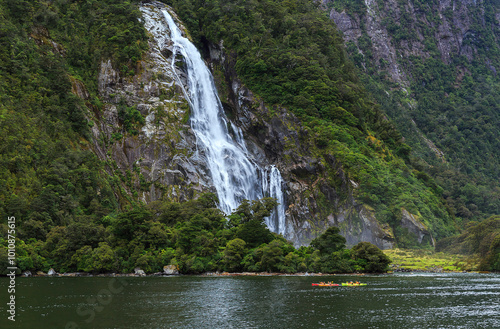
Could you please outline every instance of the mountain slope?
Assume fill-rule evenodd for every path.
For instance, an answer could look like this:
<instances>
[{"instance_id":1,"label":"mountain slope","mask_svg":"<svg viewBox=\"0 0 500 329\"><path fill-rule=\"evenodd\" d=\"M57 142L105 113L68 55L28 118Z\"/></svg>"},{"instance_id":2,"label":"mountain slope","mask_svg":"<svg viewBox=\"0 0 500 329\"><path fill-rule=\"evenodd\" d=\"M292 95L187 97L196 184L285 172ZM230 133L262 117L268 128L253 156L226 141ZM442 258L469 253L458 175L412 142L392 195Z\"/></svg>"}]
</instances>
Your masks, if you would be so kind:
<instances>
[{"instance_id":1,"label":"mountain slope","mask_svg":"<svg viewBox=\"0 0 500 329\"><path fill-rule=\"evenodd\" d=\"M497 72L500 62L499 38L500 34L500 5L495 1L392 1L323 1L323 7L344 35L346 46L358 67L368 89L374 95L405 137L405 141L413 148L412 166L419 171L427 173L441 187L450 211L463 221L483 219L500 211L500 165L500 143L499 78Z\"/></svg>"},{"instance_id":2,"label":"mountain slope","mask_svg":"<svg viewBox=\"0 0 500 329\"><path fill-rule=\"evenodd\" d=\"M353 183L353 196L360 206L366 204L372 209L379 222L387 224L402 235L410 234L404 226L410 226L418 231L408 218L414 218L414 222L422 222L420 227L431 232L437 237L445 236L456 230L440 199L440 188L428 177L408 167L402 159L407 158L410 150L402 141L401 136L384 116L356 75L355 69L345 55L341 41L332 25L316 5L309 1L299 1L274 3L269 1L229 2L212 1L209 5L196 1L170 1L181 17L189 23L191 33L208 55L209 49L215 45L221 50L221 44L230 63L222 68L222 77L233 71L252 92L269 106L285 107L297 116L314 143L309 149L320 161L332 156ZM333 224L339 225L342 211L327 203L317 208L326 210L326 214L311 214L315 216L334 218ZM231 81L227 81L219 90L232 87ZM333 183L334 190L339 190L341 185ZM415 216L405 216L406 212Z\"/></svg>"},{"instance_id":3,"label":"mountain slope","mask_svg":"<svg viewBox=\"0 0 500 329\"><path fill-rule=\"evenodd\" d=\"M150 240L165 238L161 247L174 246L171 228L144 210L159 202L175 208L173 201L188 201L214 189L202 156L198 156L194 136L188 124L189 106L173 76L184 74L182 61L178 58L174 69L169 68L172 54L167 47L156 49L152 38L146 34L137 4L116 1L98 3L88 0L80 3L34 2L27 7L29 15L20 17L13 2L1 1L2 29L2 81L0 98L2 102L2 215L25 219L19 230L19 238L28 242L30 253L54 258L68 269L77 266L71 255L91 249L107 254L110 243L129 268L139 259L139 251L149 248L151 253L160 252L153 243L128 245L115 236L129 236L116 227L122 222ZM338 226L350 246L366 239L382 247L434 245L434 240L457 233L457 226L443 198L443 188L425 172L425 165L413 160L411 150L370 94L345 50L334 24L313 1L213 1L209 3L194 1L169 1L188 26L189 34L202 50L215 76L221 99L231 123L242 129L250 152L258 163L277 166L285 177L287 219L295 234L286 237L298 245L308 243L331 225Z\"/></svg>"}]
</instances>

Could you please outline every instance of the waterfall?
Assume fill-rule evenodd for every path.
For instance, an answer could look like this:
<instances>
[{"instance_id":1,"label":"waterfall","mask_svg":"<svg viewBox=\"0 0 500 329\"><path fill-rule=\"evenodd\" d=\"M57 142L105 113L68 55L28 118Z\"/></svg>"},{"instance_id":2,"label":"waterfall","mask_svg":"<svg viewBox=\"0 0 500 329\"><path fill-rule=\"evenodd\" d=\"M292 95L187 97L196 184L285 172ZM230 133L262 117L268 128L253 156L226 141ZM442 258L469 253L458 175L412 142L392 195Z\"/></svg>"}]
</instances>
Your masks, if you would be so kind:
<instances>
[{"instance_id":1,"label":"waterfall","mask_svg":"<svg viewBox=\"0 0 500 329\"><path fill-rule=\"evenodd\" d=\"M283 190L284 186L284 182L278 168L271 166L268 170L264 170L262 177L262 188L265 193L270 196L276 199L279 203L269 218L266 219L266 223L271 231L285 235L287 233L291 233L286 231L285 214L285 208Z\"/></svg>"},{"instance_id":2,"label":"waterfall","mask_svg":"<svg viewBox=\"0 0 500 329\"><path fill-rule=\"evenodd\" d=\"M263 169L253 161L246 147L242 132L236 125L230 123L225 115L211 74L197 49L188 39L184 37L167 10L163 9L161 11L170 31L170 36L173 43L172 68L175 73L175 56L182 55L187 73L187 88L183 90L191 109L190 123L197 140L197 148L206 158L209 171L219 199L219 208L227 214L235 210L243 199L254 200L268 196L275 198L279 204L270 217L266 219L266 223L271 231L278 233L286 234L285 217L285 203L283 191L284 184L279 170L274 165ZM143 9L147 23L155 29L163 29L165 34L169 32L165 26L148 16L147 10ZM232 126L233 138L228 129L228 125ZM165 40L157 40L160 44ZM177 77L179 83L182 87L179 77Z\"/></svg>"}]
</instances>

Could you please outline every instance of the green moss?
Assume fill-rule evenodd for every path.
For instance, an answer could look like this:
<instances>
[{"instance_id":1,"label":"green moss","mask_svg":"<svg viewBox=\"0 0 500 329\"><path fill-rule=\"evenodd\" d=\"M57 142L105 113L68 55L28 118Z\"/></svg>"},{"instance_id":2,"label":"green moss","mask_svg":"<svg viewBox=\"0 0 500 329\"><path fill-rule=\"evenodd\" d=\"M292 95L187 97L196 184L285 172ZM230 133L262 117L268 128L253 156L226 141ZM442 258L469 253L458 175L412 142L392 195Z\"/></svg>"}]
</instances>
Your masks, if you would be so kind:
<instances>
[{"instance_id":1,"label":"green moss","mask_svg":"<svg viewBox=\"0 0 500 329\"><path fill-rule=\"evenodd\" d=\"M417 270L439 270L441 269L447 271L462 271L466 270L469 271L476 270L478 265L477 259L473 259L466 256L446 254L441 252L437 253L429 250L412 250L393 249L389 250L384 250L384 253L392 259L393 265L397 266L402 269Z\"/></svg>"},{"instance_id":2,"label":"green moss","mask_svg":"<svg viewBox=\"0 0 500 329\"><path fill-rule=\"evenodd\" d=\"M186 101L186 103L182 103L181 107L185 112L181 120L182 124L187 124L189 120L190 116L190 109L187 103Z\"/></svg>"}]
</instances>

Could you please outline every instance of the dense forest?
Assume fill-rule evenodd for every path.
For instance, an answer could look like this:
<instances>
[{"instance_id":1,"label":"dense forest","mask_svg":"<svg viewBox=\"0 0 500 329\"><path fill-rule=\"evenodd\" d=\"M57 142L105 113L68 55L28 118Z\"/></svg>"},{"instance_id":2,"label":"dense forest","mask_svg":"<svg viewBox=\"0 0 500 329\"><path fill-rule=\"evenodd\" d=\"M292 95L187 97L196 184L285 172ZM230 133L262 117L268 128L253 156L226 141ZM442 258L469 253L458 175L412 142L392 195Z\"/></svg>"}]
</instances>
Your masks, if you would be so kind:
<instances>
[{"instance_id":1,"label":"dense forest","mask_svg":"<svg viewBox=\"0 0 500 329\"><path fill-rule=\"evenodd\" d=\"M362 242L350 249L345 248L345 238L340 235L337 227L331 227L308 247L295 248L281 236L271 233L264 223L264 217L269 215L276 202L272 199L242 203L238 209L228 217L215 207L215 195L207 194L195 200L183 203L157 201L146 207L140 207L120 213L117 217L105 216L98 223L78 221L65 226L56 226L48 233L44 242L29 238L27 243L19 240L16 247L18 267L23 270L46 270L53 268L61 272L79 271L97 273L104 272L131 273L137 266L147 273L161 272L166 264L176 265L181 273L197 274L212 271L224 271L235 272L242 271L259 272L263 271L288 273L305 272L343 273L356 272L386 272L391 261L379 248L367 242ZM7 268L7 250L2 248L0 254L2 268Z\"/></svg>"},{"instance_id":2,"label":"dense forest","mask_svg":"<svg viewBox=\"0 0 500 329\"><path fill-rule=\"evenodd\" d=\"M375 97L382 108L405 138L405 142L413 148L408 162L415 169L430 177L442 190L448 209L460 223L482 220L492 215L500 213L500 110L500 80L496 69L500 67L499 30L495 13L500 12L498 1L485 0L481 3L458 3L454 11L450 6L443 11L439 1L412 1L413 8L403 1L395 1L398 7L387 10L385 1L377 1L372 9L380 21L381 27L388 32L389 44L395 47L398 68L405 72L409 84L403 86L390 77L388 63L385 59L375 56L376 49L368 33L367 21L368 9L363 1L327 1L327 7L360 19L361 36L356 40L348 40L346 48L358 69L359 75L368 91ZM451 26L451 31L462 38L460 48L445 52L442 44L447 42L441 31L447 24ZM432 141L440 152L436 157L436 151L428 147L428 140ZM417 49L422 44L419 57L407 49ZM463 37L459 32L467 27Z\"/></svg>"},{"instance_id":3,"label":"dense forest","mask_svg":"<svg viewBox=\"0 0 500 329\"><path fill-rule=\"evenodd\" d=\"M104 272L129 272L139 266L147 272L158 272L164 265L175 264L184 273L199 273L207 271L265 271L378 272L386 270L389 260L373 244L361 243L348 250L337 228L330 228L307 247L296 249L281 237L270 232L262 222L276 202L268 199L243 203L233 214L226 216L215 208L216 201L211 193L183 204L164 198L148 205L123 189L121 176L110 174L108 164L97 157L93 151L90 129L95 123L89 113L98 118L104 107L97 91L97 76L100 63L108 58L123 77L137 74L137 63L147 49L147 35L139 19L138 1L55 0L51 2L0 0L0 216L16 216L17 257L20 270L40 270ZM418 216L438 240L459 232L454 216L471 219L498 212L498 193L488 185L498 167L484 165L485 170L446 170L420 163L418 145L412 151L386 114L398 123L398 118L382 100L369 93L378 85L369 81L352 62L334 25L314 1L298 0L222 1L168 1L186 24L194 41L203 49L205 43L219 44L223 39L225 49L237 59L235 68L244 83L267 104L285 107L297 116L314 137L314 151L319 158L330 155L338 159L349 178L359 184L354 197L374 209L379 221L391 225L399 247L417 247L416 238L399 226L402 208ZM120 117L126 133L135 133L126 123L143 124L141 114L124 106ZM475 98L480 109L488 106L493 101L481 86L470 81L470 88L485 96ZM7 224L0 223L1 264L6 260ZM82 83L90 95L85 102L72 89ZM460 211L462 205L480 213L466 217ZM466 187L459 181L482 176ZM493 134L478 121L472 123ZM484 268L497 261L491 256ZM438 97L426 96L430 105ZM483 194L487 196L480 200L473 199ZM420 120L430 120L431 113ZM482 141L492 143L493 137Z\"/></svg>"}]
</instances>

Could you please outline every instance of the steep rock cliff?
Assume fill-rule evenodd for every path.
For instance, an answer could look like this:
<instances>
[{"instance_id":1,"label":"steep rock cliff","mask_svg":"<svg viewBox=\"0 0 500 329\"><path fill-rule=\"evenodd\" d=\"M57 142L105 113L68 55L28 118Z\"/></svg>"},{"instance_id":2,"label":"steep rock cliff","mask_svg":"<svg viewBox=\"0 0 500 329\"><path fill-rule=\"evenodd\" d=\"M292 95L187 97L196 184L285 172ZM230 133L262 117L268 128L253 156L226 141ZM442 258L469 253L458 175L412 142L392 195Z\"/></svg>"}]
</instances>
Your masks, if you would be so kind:
<instances>
[{"instance_id":1,"label":"steep rock cliff","mask_svg":"<svg viewBox=\"0 0 500 329\"><path fill-rule=\"evenodd\" d=\"M253 150L262 150L266 158L277 165L286 181L287 191L287 222L292 226L294 234L286 237L298 245L307 244L330 226L338 226L350 246L362 241L369 241L384 249L392 248L394 241L392 231L389 226L381 225L367 206L357 202L353 196L353 191L358 185L347 178L341 166L332 155L321 156L312 141L311 132L301 124L297 118L284 108L277 107L269 108L241 83L234 69L235 63L234 55L226 53L222 45L206 44L211 68L216 72L217 82L226 109L245 133L248 142L254 145Z\"/></svg>"},{"instance_id":2,"label":"steep rock cliff","mask_svg":"<svg viewBox=\"0 0 500 329\"><path fill-rule=\"evenodd\" d=\"M473 61L480 45L482 36L476 31L477 27L495 30L498 38L498 22L499 12L491 13L485 13L485 1L454 0L434 1L427 3L422 3L411 0L404 1L394 0L379 1L373 0L365 0L357 11L342 9L335 6L334 1L326 0L322 4L329 13L330 17L343 33L346 42L354 42L358 47L360 42L367 42L362 38L368 36L373 59L370 63L377 65L379 70L387 69L393 81L403 86L408 85L408 77L413 76L410 68L401 65L401 58L409 58L415 56L427 59L430 55L431 47L429 41L435 41L443 62L449 64L452 56L461 55L465 56L469 62ZM495 21L488 22L488 16L494 14ZM362 47L358 50L363 53ZM495 67L490 68L496 72Z\"/></svg>"},{"instance_id":3,"label":"steep rock cliff","mask_svg":"<svg viewBox=\"0 0 500 329\"><path fill-rule=\"evenodd\" d=\"M181 201L194 198L201 192L215 191L203 155L197 152L195 137L188 124L189 106L182 92L185 82L182 61L177 55L174 71L171 65L172 59L171 42L168 36L157 34L146 18L145 25L150 34L149 50L141 62L140 74L133 77L123 77L107 62L102 62L99 77L99 92L106 105L103 116L95 119L98 123L93 127L94 145L97 154L108 163L108 170L122 186L121 199L138 199L148 203L164 196ZM210 66L214 72L224 107L231 123L242 129L248 149L256 163L262 166L275 165L279 168L286 183L285 189L287 228L285 237L297 245L306 245L331 225L339 226L349 245L368 240L382 248L390 248L394 243L391 229L378 223L373 213L353 198L353 190L358 185L348 179L333 156L320 157L314 152L315 146L311 143L310 134L293 115L283 108L269 108L252 94L241 82L236 75L231 54L226 54L223 46L209 44ZM139 110L145 121L137 126L136 132L127 131L123 111ZM154 2L141 9L154 19L163 19L156 8L164 5ZM138 195L132 191L141 191Z\"/></svg>"},{"instance_id":4,"label":"steep rock cliff","mask_svg":"<svg viewBox=\"0 0 500 329\"><path fill-rule=\"evenodd\" d=\"M451 212L464 219L482 219L500 210L496 204L498 184L497 162L490 164L489 159L498 158L498 134L499 119L497 103L483 100L495 98L498 81L500 23L500 7L497 1L483 0L476 1L464 0L419 1L409 0L368 0L348 2L325 0L320 4L342 32L346 47L362 73L369 89L375 96L413 149L415 167L423 171L428 171L444 189L444 196L451 207ZM469 182L480 187L476 190L487 190L493 201L479 201L480 197L466 192ZM486 130L494 135L487 138L481 137ZM420 242L420 234L426 234L423 229L418 233L414 232ZM492 131L486 125L486 121L492 125ZM477 122L478 118L484 118L485 122Z\"/></svg>"},{"instance_id":5,"label":"steep rock cliff","mask_svg":"<svg viewBox=\"0 0 500 329\"><path fill-rule=\"evenodd\" d=\"M150 34L149 50L140 62L140 73L132 77L124 77L114 69L109 61L101 63L98 81L99 93L105 108L102 117L96 119L98 123L92 128L95 149L100 158L107 161L109 172L118 177L124 192L122 196L128 195L147 203L159 199L165 195L174 200L183 201L193 198L200 192L211 191L211 184L203 158L196 151L195 137L187 122L189 115L189 105L182 92L184 75L181 58L176 58L175 73L171 65L173 59L169 39L161 35L156 36L160 43L156 43L153 34L158 33L145 19L145 25ZM138 110L145 121L136 124L133 131L127 131L125 124L127 112ZM156 20L163 19L158 11L151 10L147 12ZM139 195L134 195L133 191L141 191Z\"/></svg>"}]
</instances>

